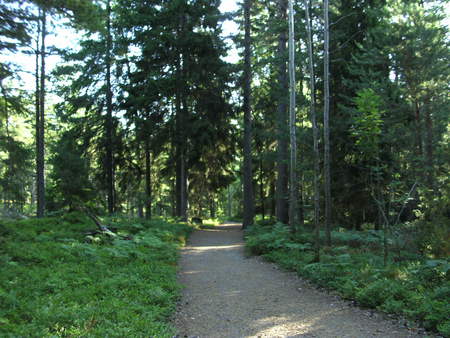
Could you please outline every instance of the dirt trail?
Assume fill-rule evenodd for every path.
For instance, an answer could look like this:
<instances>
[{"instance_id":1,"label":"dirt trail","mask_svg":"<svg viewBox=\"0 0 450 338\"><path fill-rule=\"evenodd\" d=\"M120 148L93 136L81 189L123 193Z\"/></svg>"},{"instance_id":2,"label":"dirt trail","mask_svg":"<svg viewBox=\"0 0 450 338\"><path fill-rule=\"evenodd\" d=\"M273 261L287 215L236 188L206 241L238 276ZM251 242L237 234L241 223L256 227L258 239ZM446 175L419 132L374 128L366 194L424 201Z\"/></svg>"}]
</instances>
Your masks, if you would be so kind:
<instances>
[{"instance_id":1,"label":"dirt trail","mask_svg":"<svg viewBox=\"0 0 450 338\"><path fill-rule=\"evenodd\" d=\"M180 264L181 269L179 277L180 281L185 287L174 322L180 337L367 337L420 337L420 335L398 326L389 321L382 319L380 315L353 307L336 297L314 289L294 274L281 271L273 264L267 263L256 257L245 257L242 233L238 224L226 224L213 229L197 231L192 235L188 246L183 249Z\"/></svg>"}]
</instances>

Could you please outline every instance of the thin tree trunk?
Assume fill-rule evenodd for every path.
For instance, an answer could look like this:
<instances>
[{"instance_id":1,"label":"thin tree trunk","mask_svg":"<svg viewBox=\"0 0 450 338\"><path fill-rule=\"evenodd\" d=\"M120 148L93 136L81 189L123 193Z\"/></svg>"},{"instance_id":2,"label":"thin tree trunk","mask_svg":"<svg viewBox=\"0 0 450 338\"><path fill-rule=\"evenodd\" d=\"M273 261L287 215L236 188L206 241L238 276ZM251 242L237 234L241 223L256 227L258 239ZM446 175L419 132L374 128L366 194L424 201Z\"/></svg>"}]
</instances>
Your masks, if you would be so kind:
<instances>
[{"instance_id":1,"label":"thin tree trunk","mask_svg":"<svg viewBox=\"0 0 450 338\"><path fill-rule=\"evenodd\" d=\"M177 79L176 90L176 147L176 213L181 221L187 221L188 217L187 212L188 205L187 194L187 147L187 136L186 132L188 119L187 90L188 90L187 77L187 64L186 66L187 56L184 50L178 50L176 66ZM180 13L178 30L177 34L179 39L184 39L185 23L186 18L184 13Z\"/></svg>"},{"instance_id":2,"label":"thin tree trunk","mask_svg":"<svg viewBox=\"0 0 450 338\"><path fill-rule=\"evenodd\" d=\"M181 156L181 165L180 169L181 181L181 189L180 193L181 197L181 208L180 212L181 212L180 216L182 221L187 221L188 217L187 212L187 186L186 167L186 163L184 151Z\"/></svg>"},{"instance_id":3,"label":"thin tree trunk","mask_svg":"<svg viewBox=\"0 0 450 338\"><path fill-rule=\"evenodd\" d=\"M290 99L289 110L290 147L290 181L289 188L290 192L289 213L289 224L293 231L298 221L297 216L297 165L296 167L297 160L296 125L296 116L295 109L296 103L295 80L295 51L294 28L294 16L292 0L289 0L289 75L289 83L290 87L289 94Z\"/></svg>"},{"instance_id":4,"label":"thin tree trunk","mask_svg":"<svg viewBox=\"0 0 450 338\"><path fill-rule=\"evenodd\" d=\"M243 174L244 178L243 187L243 205L244 209L243 216L243 229L253 224L254 218L254 202L252 180L253 182L252 163L252 128L251 105L251 35L250 37L251 29L250 15L251 5L251 0L244 0L244 24L245 28L244 49L244 101L243 105L244 113L244 157Z\"/></svg>"},{"instance_id":5,"label":"thin tree trunk","mask_svg":"<svg viewBox=\"0 0 450 338\"><path fill-rule=\"evenodd\" d=\"M182 95L182 126L183 126L181 131L182 139L181 148L182 146L181 157L180 175L181 181L181 205L180 216L183 222L188 220L188 179L187 156L187 147L188 141L186 133L187 126L188 120L188 107L186 94L187 92L187 87L186 64L185 66L186 58L183 54L183 63L182 67L184 86L185 89Z\"/></svg>"},{"instance_id":6,"label":"thin tree trunk","mask_svg":"<svg viewBox=\"0 0 450 338\"><path fill-rule=\"evenodd\" d=\"M277 172L276 195L276 216L279 221L285 224L289 223L289 209L288 205L289 195L288 189L289 173L289 162L288 149L289 145L288 138L287 98L288 88L288 80L286 63L287 59L287 31L283 29L279 32L278 43L278 59L279 64L278 73L278 83L279 87L277 113ZM287 9L288 5L287 0L278 0L279 21L284 24L287 20Z\"/></svg>"},{"instance_id":7,"label":"thin tree trunk","mask_svg":"<svg viewBox=\"0 0 450 338\"><path fill-rule=\"evenodd\" d=\"M273 219L275 216L276 218L276 198L274 198L276 192L275 183L275 179L273 178L270 182L269 197L270 195L270 219Z\"/></svg>"},{"instance_id":8,"label":"thin tree trunk","mask_svg":"<svg viewBox=\"0 0 450 338\"><path fill-rule=\"evenodd\" d=\"M419 162L423 155L423 148L422 143L423 145L422 130L422 119L421 117L419 104L417 100L415 102L415 117L416 137L416 146L418 161Z\"/></svg>"},{"instance_id":9,"label":"thin tree trunk","mask_svg":"<svg viewBox=\"0 0 450 338\"><path fill-rule=\"evenodd\" d=\"M328 0L324 0L324 53L324 165L325 187L325 220L326 242L327 246L331 246L331 188L330 159L330 138L329 119L330 99L329 76L329 5Z\"/></svg>"},{"instance_id":10,"label":"thin tree trunk","mask_svg":"<svg viewBox=\"0 0 450 338\"><path fill-rule=\"evenodd\" d=\"M41 27L41 10L39 7L38 13L37 28L35 64L35 123L36 145L36 184L34 188L32 188L32 193L31 204L33 205L35 200L38 201L37 193L38 189L37 189L39 177L38 164L39 145L39 141L40 109L40 72L39 65L40 49ZM37 212L39 215L39 208L37 208Z\"/></svg>"},{"instance_id":11,"label":"thin tree trunk","mask_svg":"<svg viewBox=\"0 0 450 338\"><path fill-rule=\"evenodd\" d=\"M425 106L425 122L426 134L425 149L426 171L427 185L429 190L434 191L434 169L433 164L434 160L433 151L433 123L430 111L430 107Z\"/></svg>"},{"instance_id":12,"label":"thin tree trunk","mask_svg":"<svg viewBox=\"0 0 450 338\"><path fill-rule=\"evenodd\" d=\"M263 162L261 158L260 161L260 196L261 208L262 220L266 219L265 218L265 203L264 188L263 169Z\"/></svg>"},{"instance_id":13,"label":"thin tree trunk","mask_svg":"<svg viewBox=\"0 0 450 338\"><path fill-rule=\"evenodd\" d=\"M152 193L151 170L151 155L149 143L148 139L147 138L145 145L145 188L146 192L145 205L145 215L146 219L151 219L152 217Z\"/></svg>"},{"instance_id":14,"label":"thin tree trunk","mask_svg":"<svg viewBox=\"0 0 450 338\"><path fill-rule=\"evenodd\" d=\"M312 33L309 9L310 4L308 0L304 0L306 19L307 37L310 80L310 90L311 94L310 105L310 113L313 130L313 141L314 163L314 180L313 184L314 188L314 218L315 240L315 261L320 261L320 219L319 221L320 213L320 186L319 182L320 176L320 156L318 144L319 134L317 123L315 107L316 103L315 90L315 78L313 58L313 48Z\"/></svg>"},{"instance_id":15,"label":"thin tree trunk","mask_svg":"<svg viewBox=\"0 0 450 338\"><path fill-rule=\"evenodd\" d=\"M109 214L113 214L115 205L114 196L114 183L113 160L113 141L112 136L113 132L112 109L112 100L111 77L111 50L112 46L111 27L111 11L110 0L107 1L107 30L106 53L106 104L107 108L106 125L106 160L107 182L107 194L108 210Z\"/></svg>"},{"instance_id":16,"label":"thin tree trunk","mask_svg":"<svg viewBox=\"0 0 450 338\"><path fill-rule=\"evenodd\" d=\"M45 84L45 68L46 48L45 44L46 32L46 12L45 8L40 9L41 19L41 41L40 54L41 60L39 94L38 104L40 105L36 115L36 121L37 153L37 217L43 217L45 212L45 158Z\"/></svg>"},{"instance_id":17,"label":"thin tree trunk","mask_svg":"<svg viewBox=\"0 0 450 338\"><path fill-rule=\"evenodd\" d=\"M210 217L211 219L215 219L216 217L216 207L215 203L214 196L215 195L211 194L210 199Z\"/></svg>"},{"instance_id":18,"label":"thin tree trunk","mask_svg":"<svg viewBox=\"0 0 450 338\"><path fill-rule=\"evenodd\" d=\"M182 188L181 167L182 167L181 160L182 154L181 135L182 123L181 100L181 92L180 88L181 84L180 82L181 72L180 70L181 66L180 56L178 56L177 61L177 77L176 82L177 82L175 98L175 112L176 116L175 137L175 159L176 163L175 194L175 217L181 217L182 203Z\"/></svg>"},{"instance_id":19,"label":"thin tree trunk","mask_svg":"<svg viewBox=\"0 0 450 338\"><path fill-rule=\"evenodd\" d=\"M230 185L227 188L227 216L230 220L232 216L232 199Z\"/></svg>"}]
</instances>

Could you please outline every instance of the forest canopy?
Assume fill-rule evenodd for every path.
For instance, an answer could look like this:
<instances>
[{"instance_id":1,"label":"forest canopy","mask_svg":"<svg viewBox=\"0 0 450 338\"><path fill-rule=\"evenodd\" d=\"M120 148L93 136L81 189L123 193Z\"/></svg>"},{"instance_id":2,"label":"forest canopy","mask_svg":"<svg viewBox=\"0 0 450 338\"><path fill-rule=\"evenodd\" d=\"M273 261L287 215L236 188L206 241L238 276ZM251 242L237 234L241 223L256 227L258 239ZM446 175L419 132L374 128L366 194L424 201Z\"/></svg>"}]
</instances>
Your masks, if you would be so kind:
<instances>
[{"instance_id":1,"label":"forest canopy","mask_svg":"<svg viewBox=\"0 0 450 338\"><path fill-rule=\"evenodd\" d=\"M292 37L288 25L288 1L247 1L235 12L221 12L220 1L136 1L132 0L58 1L4 0L0 6L1 91L0 96L0 196L3 216L49 215L53 212L91 207L98 214L128 213L142 217L174 216L186 221L189 217L222 216L244 218L244 225L254 223L254 215L292 225L324 225L327 232L336 227L359 230L409 222L422 222L428 233L448 228L450 192L449 169L449 38L444 1L335 1L326 6L316 1L297 1L292 3ZM77 36L69 47L59 48L51 38L69 29ZM223 23L233 21L238 26L230 37L223 34ZM23 57L34 70L24 81ZM58 54L56 67L45 62Z\"/></svg>"}]
</instances>

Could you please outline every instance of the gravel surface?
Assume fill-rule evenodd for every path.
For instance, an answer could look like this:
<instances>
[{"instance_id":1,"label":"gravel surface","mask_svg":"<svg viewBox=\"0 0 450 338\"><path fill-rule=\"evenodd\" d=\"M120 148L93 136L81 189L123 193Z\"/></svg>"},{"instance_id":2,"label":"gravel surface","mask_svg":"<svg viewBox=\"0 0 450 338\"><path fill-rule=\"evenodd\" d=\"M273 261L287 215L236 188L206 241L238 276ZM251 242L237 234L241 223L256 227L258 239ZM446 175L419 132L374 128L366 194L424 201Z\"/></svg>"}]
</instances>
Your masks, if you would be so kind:
<instances>
[{"instance_id":1,"label":"gravel surface","mask_svg":"<svg viewBox=\"0 0 450 338\"><path fill-rule=\"evenodd\" d=\"M179 333L178 337L397 337L424 337L420 332L407 329L375 312L354 307L350 303L316 289L292 273L281 271L274 264L268 263L257 257L245 257L244 252L244 244L240 225L229 223L213 229L195 231L191 237L188 246L183 249L180 264L179 280L185 287L178 309L173 321Z\"/></svg>"}]
</instances>

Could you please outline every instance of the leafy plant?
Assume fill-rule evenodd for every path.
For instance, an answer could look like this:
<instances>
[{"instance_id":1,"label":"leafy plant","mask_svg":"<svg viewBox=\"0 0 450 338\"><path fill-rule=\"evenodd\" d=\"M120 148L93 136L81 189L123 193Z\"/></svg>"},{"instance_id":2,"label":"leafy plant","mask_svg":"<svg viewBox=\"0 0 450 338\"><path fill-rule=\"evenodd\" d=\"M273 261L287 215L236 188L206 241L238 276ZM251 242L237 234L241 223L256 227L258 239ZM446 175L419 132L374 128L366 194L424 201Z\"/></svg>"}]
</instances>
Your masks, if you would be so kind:
<instances>
[{"instance_id":1,"label":"leafy plant","mask_svg":"<svg viewBox=\"0 0 450 338\"><path fill-rule=\"evenodd\" d=\"M176 280L177 248L192 229L184 224L171 224L161 221L146 221L121 218L105 219L104 222L118 228L119 233L134 234L131 240L117 238L109 241L89 242L85 240L84 232L93 228L92 222L81 213L71 213L64 216L5 223L0 224L0 259L2 270L0 277L0 336L71 336L75 337L96 336L146 336L171 337L175 333L166 320L174 309L180 288Z\"/></svg>"}]
</instances>

